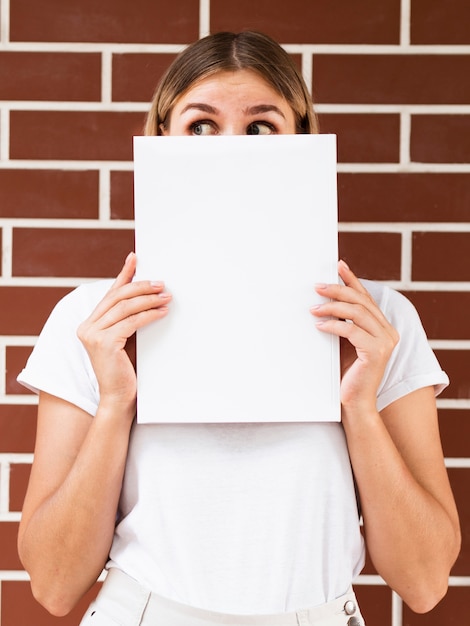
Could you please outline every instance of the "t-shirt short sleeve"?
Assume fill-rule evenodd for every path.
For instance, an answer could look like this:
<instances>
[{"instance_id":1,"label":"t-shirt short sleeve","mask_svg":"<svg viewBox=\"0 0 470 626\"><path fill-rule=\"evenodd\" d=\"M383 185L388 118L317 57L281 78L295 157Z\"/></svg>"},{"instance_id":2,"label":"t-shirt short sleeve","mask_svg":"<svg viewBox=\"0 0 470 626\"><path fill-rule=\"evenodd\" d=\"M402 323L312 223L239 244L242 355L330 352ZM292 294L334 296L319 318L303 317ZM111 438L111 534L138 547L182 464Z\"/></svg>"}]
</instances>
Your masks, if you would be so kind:
<instances>
[{"instance_id":1,"label":"t-shirt short sleeve","mask_svg":"<svg viewBox=\"0 0 470 626\"><path fill-rule=\"evenodd\" d=\"M64 297L55 307L49 317L24 368L17 378L18 382L35 392L43 391L65 400L81 408L91 415L95 415L99 401L99 393L98 384L86 350L76 335L78 327L91 313L109 288L112 281L98 281L82 285Z\"/></svg>"},{"instance_id":2,"label":"t-shirt short sleeve","mask_svg":"<svg viewBox=\"0 0 470 626\"><path fill-rule=\"evenodd\" d=\"M377 402L377 407L379 411L394 401L417 389L432 385L437 396L449 383L448 376L442 369L435 355L430 346L417 311L411 302L404 296L398 292L388 287L367 281L362 281L377 302L386 317L399 333L400 339L392 354L387 366L378 391Z\"/></svg>"}]
</instances>

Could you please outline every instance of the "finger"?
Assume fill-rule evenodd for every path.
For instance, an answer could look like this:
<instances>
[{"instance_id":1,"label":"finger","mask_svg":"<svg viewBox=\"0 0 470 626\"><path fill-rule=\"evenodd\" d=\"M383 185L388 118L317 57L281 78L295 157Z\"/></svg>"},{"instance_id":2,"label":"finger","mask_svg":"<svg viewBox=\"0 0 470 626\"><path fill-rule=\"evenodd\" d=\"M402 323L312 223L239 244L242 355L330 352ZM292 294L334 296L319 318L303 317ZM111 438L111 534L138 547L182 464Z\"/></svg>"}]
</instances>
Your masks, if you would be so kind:
<instances>
[{"instance_id":1,"label":"finger","mask_svg":"<svg viewBox=\"0 0 470 626\"><path fill-rule=\"evenodd\" d=\"M113 283L112 288L115 288L128 283L131 282L134 276L136 267L136 257L135 253L131 251L126 258L123 266L120 272Z\"/></svg>"},{"instance_id":2,"label":"finger","mask_svg":"<svg viewBox=\"0 0 470 626\"><path fill-rule=\"evenodd\" d=\"M167 307L172 297L170 293L163 292L161 293L154 293L139 295L130 298L118 300L114 305L103 311L101 315L94 320L90 319L91 322L96 324L98 328L103 330L116 325L129 318L150 311L159 310Z\"/></svg>"},{"instance_id":3,"label":"finger","mask_svg":"<svg viewBox=\"0 0 470 626\"><path fill-rule=\"evenodd\" d=\"M366 307L361 304L353 304L345 302L331 301L326 303L312 307L311 311L314 316L320 318L336 318L343 321L347 320L353 323L357 326L373 336L378 337L388 330L388 326L384 326L381 320L374 314L369 311Z\"/></svg>"},{"instance_id":4,"label":"finger","mask_svg":"<svg viewBox=\"0 0 470 626\"><path fill-rule=\"evenodd\" d=\"M335 284L318 284L314 287L318 294L335 301L340 302L346 302L352 304L360 305L369 311L380 323L384 328L388 328L390 324L376 302L367 290L348 267L342 274L343 281L345 277L349 284L345 285ZM345 262L340 262L341 265Z\"/></svg>"},{"instance_id":5,"label":"finger","mask_svg":"<svg viewBox=\"0 0 470 626\"><path fill-rule=\"evenodd\" d=\"M90 321L96 321L107 314L110 310L121 302L143 296L151 296L164 294L164 283L160 281L135 281L119 285L116 278L116 280L100 302L99 302L90 316Z\"/></svg>"},{"instance_id":6,"label":"finger","mask_svg":"<svg viewBox=\"0 0 470 626\"><path fill-rule=\"evenodd\" d=\"M161 319L167 315L169 311L169 307L167 305L163 305L157 308L143 310L130 315L100 332L109 334L112 333L112 336L127 339L133 335L138 329L143 327L150 323Z\"/></svg>"},{"instance_id":7,"label":"finger","mask_svg":"<svg viewBox=\"0 0 470 626\"><path fill-rule=\"evenodd\" d=\"M338 272L340 277L343 281L345 285L351 287L359 292L370 296L370 295L359 279L349 267L345 261L341 259L338 263Z\"/></svg>"}]
</instances>

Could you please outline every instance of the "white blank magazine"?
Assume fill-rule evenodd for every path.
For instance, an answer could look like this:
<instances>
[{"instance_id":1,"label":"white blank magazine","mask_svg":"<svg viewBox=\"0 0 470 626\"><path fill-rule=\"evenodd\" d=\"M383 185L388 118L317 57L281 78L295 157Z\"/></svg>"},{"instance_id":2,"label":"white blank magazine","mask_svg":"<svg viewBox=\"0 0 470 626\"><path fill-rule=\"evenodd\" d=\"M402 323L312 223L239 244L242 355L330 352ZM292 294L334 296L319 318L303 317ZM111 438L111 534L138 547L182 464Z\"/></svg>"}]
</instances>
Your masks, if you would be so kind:
<instances>
[{"instance_id":1,"label":"white blank magazine","mask_svg":"<svg viewBox=\"0 0 470 626\"><path fill-rule=\"evenodd\" d=\"M167 317L140 329L137 334L138 422L143 423L271 422L340 421L338 338L319 332L309 308L322 300L314 291L314 283L337 282L336 136L332 135L286 135L282 136L165 137L136 137L134 141L135 211L137 269L136 280L162 280L173 297Z\"/></svg>"}]
</instances>

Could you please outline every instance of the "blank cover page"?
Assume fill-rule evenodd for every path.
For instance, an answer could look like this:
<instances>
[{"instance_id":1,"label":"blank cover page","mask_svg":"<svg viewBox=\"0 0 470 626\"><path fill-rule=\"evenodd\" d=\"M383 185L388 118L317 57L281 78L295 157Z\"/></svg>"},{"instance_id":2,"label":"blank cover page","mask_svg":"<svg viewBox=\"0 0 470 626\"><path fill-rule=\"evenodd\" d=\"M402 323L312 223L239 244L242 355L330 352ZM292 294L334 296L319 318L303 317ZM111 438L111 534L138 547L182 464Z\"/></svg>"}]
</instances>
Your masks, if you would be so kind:
<instances>
[{"instance_id":1,"label":"blank cover page","mask_svg":"<svg viewBox=\"0 0 470 626\"><path fill-rule=\"evenodd\" d=\"M137 279L162 280L173 297L167 317L137 331L138 417L139 423L340 421L338 338L319 332L309 308L322 300L313 290L316 282L337 282L336 136L332 135L287 135L279 136L161 137L136 137L134 142Z\"/></svg>"}]
</instances>

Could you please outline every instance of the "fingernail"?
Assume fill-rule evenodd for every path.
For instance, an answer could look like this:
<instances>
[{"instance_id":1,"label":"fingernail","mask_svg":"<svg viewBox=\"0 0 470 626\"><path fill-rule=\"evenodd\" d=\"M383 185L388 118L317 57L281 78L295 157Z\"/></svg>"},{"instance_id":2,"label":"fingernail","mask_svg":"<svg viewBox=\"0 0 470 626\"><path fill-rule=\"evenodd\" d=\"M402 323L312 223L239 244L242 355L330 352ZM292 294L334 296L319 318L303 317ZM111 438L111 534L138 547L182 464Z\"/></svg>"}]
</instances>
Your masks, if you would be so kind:
<instances>
[{"instance_id":1,"label":"fingernail","mask_svg":"<svg viewBox=\"0 0 470 626\"><path fill-rule=\"evenodd\" d=\"M350 269L347 263L342 259L341 258L340 262L345 268L349 270Z\"/></svg>"},{"instance_id":2,"label":"fingernail","mask_svg":"<svg viewBox=\"0 0 470 626\"><path fill-rule=\"evenodd\" d=\"M162 288L163 286L163 282L159 281L151 281L150 283L152 287L157 288Z\"/></svg>"},{"instance_id":3,"label":"fingernail","mask_svg":"<svg viewBox=\"0 0 470 626\"><path fill-rule=\"evenodd\" d=\"M328 285L324 283L316 283L315 285L315 289L326 289Z\"/></svg>"},{"instance_id":4,"label":"fingernail","mask_svg":"<svg viewBox=\"0 0 470 626\"><path fill-rule=\"evenodd\" d=\"M127 256L125 260L125 264L126 263L133 257L135 253L132 250Z\"/></svg>"}]
</instances>

